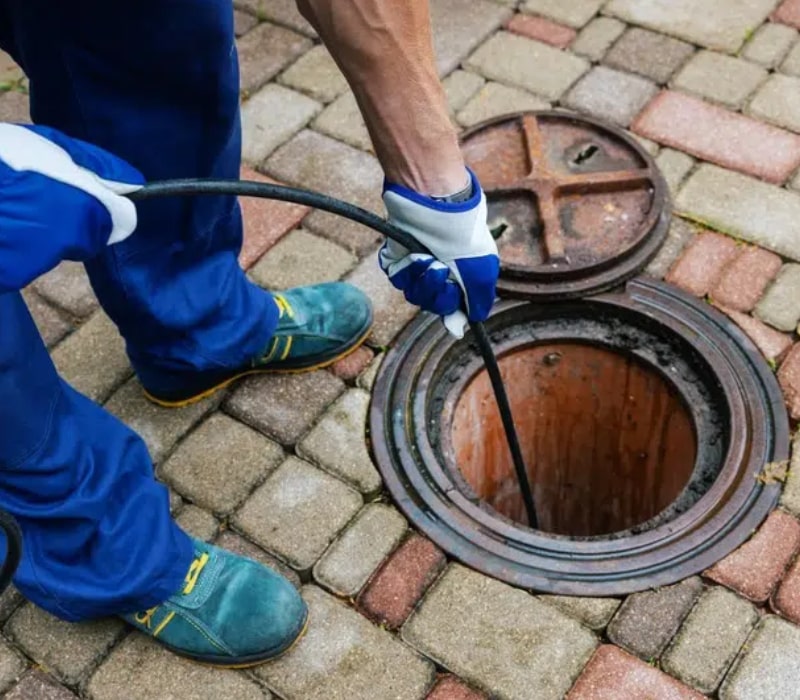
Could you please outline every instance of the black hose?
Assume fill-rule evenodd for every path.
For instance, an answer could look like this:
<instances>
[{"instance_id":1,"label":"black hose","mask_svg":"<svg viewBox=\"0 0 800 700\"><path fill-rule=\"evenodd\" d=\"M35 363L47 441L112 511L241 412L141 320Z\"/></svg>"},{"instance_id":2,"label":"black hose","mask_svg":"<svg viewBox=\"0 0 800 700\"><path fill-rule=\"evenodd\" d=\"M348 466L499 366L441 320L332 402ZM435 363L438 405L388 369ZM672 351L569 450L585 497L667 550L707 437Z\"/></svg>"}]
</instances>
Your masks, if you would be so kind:
<instances>
[{"instance_id":1,"label":"black hose","mask_svg":"<svg viewBox=\"0 0 800 700\"><path fill-rule=\"evenodd\" d=\"M5 533L6 539L6 552L2 567L0 567L0 595L8 587L17 568L21 558L22 548L22 535L18 524L14 518L7 512L0 510L0 528Z\"/></svg>"},{"instance_id":2,"label":"black hose","mask_svg":"<svg viewBox=\"0 0 800 700\"><path fill-rule=\"evenodd\" d=\"M138 201L167 196L220 195L248 196L271 199L305 205L339 215L366 226L394 240L412 252L429 253L416 239L372 212L357 206L318 192L268 183L234 180L181 179L149 183L142 188L127 195L131 200ZM497 362L483 324L470 321L470 327L486 366L495 395L527 514L529 527L536 529L538 525L532 493L510 407Z\"/></svg>"}]
</instances>

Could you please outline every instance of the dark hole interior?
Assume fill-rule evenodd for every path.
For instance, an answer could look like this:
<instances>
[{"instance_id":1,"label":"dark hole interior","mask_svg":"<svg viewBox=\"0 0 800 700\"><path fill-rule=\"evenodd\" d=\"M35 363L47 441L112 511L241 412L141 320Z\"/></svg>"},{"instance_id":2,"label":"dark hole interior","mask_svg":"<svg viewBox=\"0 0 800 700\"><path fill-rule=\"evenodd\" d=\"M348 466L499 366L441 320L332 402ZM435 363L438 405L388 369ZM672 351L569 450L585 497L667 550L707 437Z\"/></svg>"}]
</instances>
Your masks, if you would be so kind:
<instances>
[{"instance_id":1,"label":"dark hole interior","mask_svg":"<svg viewBox=\"0 0 800 700\"><path fill-rule=\"evenodd\" d=\"M692 475L697 454L697 442L691 415L675 389L658 373L627 354L584 343L557 343L527 347L502 357L499 362L513 412L535 501L541 531L578 537L603 535L628 529L654 518L680 495ZM465 480L480 499L511 520L526 524L526 516L507 443L487 373L483 370L469 383L455 405L451 435L456 462Z\"/></svg>"}]
</instances>

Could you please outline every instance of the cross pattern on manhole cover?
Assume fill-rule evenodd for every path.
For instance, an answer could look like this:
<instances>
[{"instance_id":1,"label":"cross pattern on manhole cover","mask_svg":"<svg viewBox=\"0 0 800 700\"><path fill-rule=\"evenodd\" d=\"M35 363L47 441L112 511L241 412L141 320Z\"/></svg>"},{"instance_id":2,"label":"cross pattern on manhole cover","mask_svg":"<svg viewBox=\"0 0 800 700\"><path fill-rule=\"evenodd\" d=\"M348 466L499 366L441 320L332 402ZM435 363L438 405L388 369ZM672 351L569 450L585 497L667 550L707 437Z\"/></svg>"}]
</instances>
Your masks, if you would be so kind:
<instances>
[{"instance_id":1,"label":"cross pattern on manhole cover","mask_svg":"<svg viewBox=\"0 0 800 700\"><path fill-rule=\"evenodd\" d=\"M501 291L516 291L535 292L537 283L548 282L548 293L585 294L603 289L629 278L654 255L666 233L669 214L667 187L654 162L639 144L621 130L587 118L559 112L525 112L488 121L466 132L461 142L467 162L480 178L487 196L492 227L501 232L498 242L502 264ZM555 290L551 285L560 281L566 283Z\"/></svg>"}]
</instances>

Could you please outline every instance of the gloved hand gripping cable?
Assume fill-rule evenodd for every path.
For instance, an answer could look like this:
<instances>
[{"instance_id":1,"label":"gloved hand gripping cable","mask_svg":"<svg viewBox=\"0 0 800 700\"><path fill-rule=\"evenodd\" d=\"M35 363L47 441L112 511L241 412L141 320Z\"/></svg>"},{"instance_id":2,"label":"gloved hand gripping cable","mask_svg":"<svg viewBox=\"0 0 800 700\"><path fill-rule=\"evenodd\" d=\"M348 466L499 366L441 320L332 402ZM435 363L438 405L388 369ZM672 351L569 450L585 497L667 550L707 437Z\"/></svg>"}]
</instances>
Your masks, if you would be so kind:
<instances>
[{"instance_id":1,"label":"gloved hand gripping cable","mask_svg":"<svg viewBox=\"0 0 800 700\"><path fill-rule=\"evenodd\" d=\"M221 195L248 196L277 200L304 205L336 214L371 228L415 253L429 254L428 250L412 236L373 213L357 206L317 192L267 183L248 181L226 180L185 179L150 183L126 195L132 200L139 201L153 198L170 196ZM489 375L498 406L527 514L529 526L536 529L538 525L532 493L521 451L508 399L494 352L483 324L479 322L469 322L470 328Z\"/></svg>"}]
</instances>

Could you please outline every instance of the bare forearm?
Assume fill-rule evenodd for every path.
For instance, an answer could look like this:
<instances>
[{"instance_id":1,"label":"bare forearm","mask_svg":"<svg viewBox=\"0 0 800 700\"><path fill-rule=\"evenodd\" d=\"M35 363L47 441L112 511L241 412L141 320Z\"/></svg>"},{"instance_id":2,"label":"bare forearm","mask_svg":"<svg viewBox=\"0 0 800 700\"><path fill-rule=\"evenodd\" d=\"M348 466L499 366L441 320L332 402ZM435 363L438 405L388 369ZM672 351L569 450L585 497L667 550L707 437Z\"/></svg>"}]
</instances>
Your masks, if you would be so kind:
<instances>
[{"instance_id":1,"label":"bare forearm","mask_svg":"<svg viewBox=\"0 0 800 700\"><path fill-rule=\"evenodd\" d=\"M314 26L350 83L365 119L378 157L389 180L403 184L427 195L450 194L464 187L466 176L456 134L449 118L445 97L436 70L431 38L428 0L297 0L298 8Z\"/></svg>"}]
</instances>

